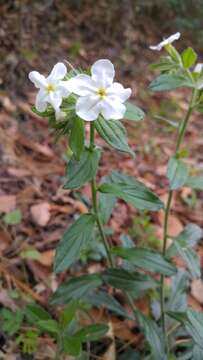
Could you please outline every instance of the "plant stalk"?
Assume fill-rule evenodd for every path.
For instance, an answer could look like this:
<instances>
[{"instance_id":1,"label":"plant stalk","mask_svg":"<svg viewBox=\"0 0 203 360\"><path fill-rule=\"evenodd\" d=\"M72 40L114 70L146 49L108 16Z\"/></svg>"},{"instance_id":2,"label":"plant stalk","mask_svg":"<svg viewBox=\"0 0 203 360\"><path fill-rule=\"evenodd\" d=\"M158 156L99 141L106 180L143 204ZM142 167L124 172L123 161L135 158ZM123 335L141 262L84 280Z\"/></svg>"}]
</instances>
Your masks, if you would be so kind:
<instances>
[{"instance_id":1,"label":"plant stalk","mask_svg":"<svg viewBox=\"0 0 203 360\"><path fill-rule=\"evenodd\" d=\"M178 132L178 134L174 156L177 157L184 137L188 122L193 111L195 103L197 92L195 88L192 93L191 102L190 100L189 106L184 118L180 124ZM165 276L161 274L160 289L160 293L161 315L161 320L163 333L164 335L167 354L169 354L169 348L167 334L166 324L165 303L164 285L165 281ZM162 255L165 256L166 252L168 233L168 225L173 195L173 190L169 190L166 206L164 220L163 238L163 242Z\"/></svg>"},{"instance_id":2,"label":"plant stalk","mask_svg":"<svg viewBox=\"0 0 203 360\"><path fill-rule=\"evenodd\" d=\"M111 254L111 253L107 238L106 238L102 222L100 218L98 210L97 197L97 193L96 178L94 177L91 181L91 182L92 204L95 216L96 216L96 220L99 231L103 244L105 248L108 262L109 267L114 267L113 258ZM93 150L95 146L94 126L94 122L90 122L90 149L92 149Z\"/></svg>"}]
</instances>

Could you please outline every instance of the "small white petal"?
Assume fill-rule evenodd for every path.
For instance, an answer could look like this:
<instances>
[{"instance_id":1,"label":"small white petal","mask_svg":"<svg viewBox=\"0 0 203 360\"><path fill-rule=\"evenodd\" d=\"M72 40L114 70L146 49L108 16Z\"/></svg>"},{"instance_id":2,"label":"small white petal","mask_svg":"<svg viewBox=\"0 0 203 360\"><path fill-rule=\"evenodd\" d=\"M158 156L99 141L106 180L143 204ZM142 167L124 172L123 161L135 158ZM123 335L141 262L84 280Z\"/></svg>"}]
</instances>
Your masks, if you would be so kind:
<instances>
[{"instance_id":1,"label":"small white petal","mask_svg":"<svg viewBox=\"0 0 203 360\"><path fill-rule=\"evenodd\" d=\"M70 92L74 93L80 96L85 96L93 94L95 94L97 90L95 83L91 78L91 77L85 74L80 74L76 76L67 81L67 88L68 88Z\"/></svg>"},{"instance_id":2,"label":"small white petal","mask_svg":"<svg viewBox=\"0 0 203 360\"><path fill-rule=\"evenodd\" d=\"M57 86L57 92L60 92L61 96L61 97L65 97L69 96L71 92L69 90L68 84L67 86L68 81L60 81L58 85Z\"/></svg>"},{"instance_id":3,"label":"small white petal","mask_svg":"<svg viewBox=\"0 0 203 360\"><path fill-rule=\"evenodd\" d=\"M194 71L194 72L199 73L202 71L203 67L203 63L199 63L195 66Z\"/></svg>"},{"instance_id":4,"label":"small white petal","mask_svg":"<svg viewBox=\"0 0 203 360\"><path fill-rule=\"evenodd\" d=\"M125 89L122 84L118 83L119 82L114 82L106 91L108 96L113 97L119 98L119 99L122 103L126 101L131 95L132 91L130 88L127 88Z\"/></svg>"},{"instance_id":5,"label":"small white petal","mask_svg":"<svg viewBox=\"0 0 203 360\"><path fill-rule=\"evenodd\" d=\"M62 99L60 92L54 91L56 92L50 92L48 98L49 103L52 105L56 112L59 111L60 105L61 107Z\"/></svg>"},{"instance_id":6,"label":"small white petal","mask_svg":"<svg viewBox=\"0 0 203 360\"><path fill-rule=\"evenodd\" d=\"M35 104L37 111L42 112L44 112L46 110L47 106L47 93L42 89L40 89L36 97L36 101Z\"/></svg>"},{"instance_id":7,"label":"small white petal","mask_svg":"<svg viewBox=\"0 0 203 360\"><path fill-rule=\"evenodd\" d=\"M76 112L78 116L84 120L88 121L92 121L97 119L99 115L101 108L101 102L98 96L94 95L90 95L92 96L87 96L81 97L77 100L76 105Z\"/></svg>"},{"instance_id":8,"label":"small white petal","mask_svg":"<svg viewBox=\"0 0 203 360\"><path fill-rule=\"evenodd\" d=\"M180 32L178 32L165 39L157 45L155 46L150 46L149 48L152 50L156 50L160 51L163 47L174 42L174 41L179 39L181 35Z\"/></svg>"},{"instance_id":9,"label":"small white petal","mask_svg":"<svg viewBox=\"0 0 203 360\"><path fill-rule=\"evenodd\" d=\"M101 112L103 116L106 120L115 119L113 120L118 120L123 118L126 111L126 106L119 101L114 99L113 100L108 97L107 97L103 100L102 104L102 108Z\"/></svg>"},{"instance_id":10,"label":"small white petal","mask_svg":"<svg viewBox=\"0 0 203 360\"><path fill-rule=\"evenodd\" d=\"M41 88L46 87L47 83L46 79L43 75L36 71L31 71L33 72L30 72L28 76L29 78L34 84L37 88Z\"/></svg>"},{"instance_id":11,"label":"small white petal","mask_svg":"<svg viewBox=\"0 0 203 360\"><path fill-rule=\"evenodd\" d=\"M111 85L113 81L115 74L114 65L107 59L102 59L97 61L92 65L91 70L92 78L99 87L101 87L105 88Z\"/></svg>"},{"instance_id":12,"label":"small white petal","mask_svg":"<svg viewBox=\"0 0 203 360\"><path fill-rule=\"evenodd\" d=\"M47 78L47 81L53 83L57 82L59 80L63 80L63 79L65 76L67 72L67 70L66 66L62 63L60 63L60 62L56 64L53 68L51 72Z\"/></svg>"}]
</instances>

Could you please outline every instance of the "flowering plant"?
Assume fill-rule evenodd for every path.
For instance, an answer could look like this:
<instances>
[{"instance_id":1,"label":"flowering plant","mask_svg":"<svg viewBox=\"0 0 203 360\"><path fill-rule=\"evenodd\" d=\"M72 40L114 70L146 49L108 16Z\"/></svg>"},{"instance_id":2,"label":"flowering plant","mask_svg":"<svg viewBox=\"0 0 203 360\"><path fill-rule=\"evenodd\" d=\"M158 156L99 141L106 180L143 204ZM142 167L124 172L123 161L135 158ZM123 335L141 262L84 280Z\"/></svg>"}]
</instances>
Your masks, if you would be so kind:
<instances>
[{"instance_id":1,"label":"flowering plant","mask_svg":"<svg viewBox=\"0 0 203 360\"><path fill-rule=\"evenodd\" d=\"M109 145L119 151L134 155L128 144L126 131L120 120L125 118L131 121L141 121L144 117L144 112L134 104L127 102L131 94L131 89L126 89L119 83L113 81L115 73L113 64L108 60L104 59L96 61L91 68L91 76L74 70L68 72L64 64L58 63L47 78L36 72L31 72L29 76L39 90L33 111L49 119L49 123L58 136L68 136L71 155L64 180L64 189L78 189L89 181L91 189L92 203L88 213L80 216L65 232L57 247L54 264L54 272L59 273L65 271L75 264L90 246L100 248L102 256L106 258L108 267L101 272L73 277L60 285L50 300L51 304L66 305L59 324L50 320L43 322L44 329L53 326L58 344L57 356L65 352L79 359L90 359L88 343L103 337L108 330L108 326L94 323L83 327L75 314L87 308L103 306L107 311L111 311L124 318L135 321L141 331L146 336L147 346L141 343L136 350L131 347L122 355L122 359L136 359L140 358L148 360L201 359L203 355L202 343L203 315L187 307L186 290L192 278L200 277L200 267L199 260L193 248L202 236L202 230L195 224L188 224L182 232L168 246L168 223L173 193L184 185L197 189L202 189L202 176L192 176L184 160L185 153L181 148L187 125L193 111L203 111L203 100L201 92L203 80L202 65L196 63L197 56L192 48L187 48L181 55L171 43L180 37L179 32L151 49L160 50L164 48L167 55L160 58L159 63L152 65L153 69L159 70L161 74L150 84L150 90L156 92L173 90L180 87L186 87L191 90L192 95L186 115L179 125L174 156L169 160L167 174L169 185L168 199L166 207L155 193L138 180L126 174L114 171L108 174L98 183L97 174L102 150L95 144L95 131ZM121 246L110 247L106 225L111 215L112 210L118 197L137 209L153 211L165 209L163 248L161 253L149 248L135 246L132 240L121 240ZM149 292L152 301L153 309L151 316L144 315L135 305L135 299L143 295L143 292ZM115 297L108 292L108 286L123 292L131 308L129 313ZM177 255L181 256L185 262L188 270L178 270L173 259ZM169 294L166 291L166 277L171 279L172 286ZM89 125L89 140L85 138L85 128ZM117 261L118 257L122 259L122 263ZM184 342L176 340L182 337ZM62 114L59 119L58 114Z\"/></svg>"}]
</instances>

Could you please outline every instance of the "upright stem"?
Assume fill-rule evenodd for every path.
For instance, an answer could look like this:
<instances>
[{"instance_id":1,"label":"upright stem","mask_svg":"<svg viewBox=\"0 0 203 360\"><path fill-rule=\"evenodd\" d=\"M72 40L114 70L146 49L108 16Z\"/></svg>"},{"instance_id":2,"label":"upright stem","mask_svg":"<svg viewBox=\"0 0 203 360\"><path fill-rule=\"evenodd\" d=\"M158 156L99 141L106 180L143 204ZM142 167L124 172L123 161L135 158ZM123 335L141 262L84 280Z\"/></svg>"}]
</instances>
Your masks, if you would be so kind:
<instances>
[{"instance_id":1,"label":"upright stem","mask_svg":"<svg viewBox=\"0 0 203 360\"><path fill-rule=\"evenodd\" d=\"M111 267L114 267L113 259L111 254L109 244L104 232L103 225L100 218L98 210L97 199L97 193L96 178L93 178L91 181L92 202L93 209L96 217L97 224L103 244L105 248L107 256L108 261L108 265ZM91 122L90 125L90 149L92 149L93 150L95 146L94 133L94 122Z\"/></svg>"},{"instance_id":2,"label":"upright stem","mask_svg":"<svg viewBox=\"0 0 203 360\"><path fill-rule=\"evenodd\" d=\"M185 116L183 120L180 124L179 129L176 145L176 146L174 157L178 156L178 153L183 140L188 122L193 110L197 93L197 90L195 89L192 94L191 100L187 111ZM165 276L161 275L160 291L161 315L162 327L165 339L167 354L169 353L169 349L167 335L166 325L165 306L165 299L164 288ZM169 190L164 219L163 241L163 244L162 253L164 257L166 253L167 240L168 236L168 225L170 212L173 194L173 190Z\"/></svg>"}]
</instances>

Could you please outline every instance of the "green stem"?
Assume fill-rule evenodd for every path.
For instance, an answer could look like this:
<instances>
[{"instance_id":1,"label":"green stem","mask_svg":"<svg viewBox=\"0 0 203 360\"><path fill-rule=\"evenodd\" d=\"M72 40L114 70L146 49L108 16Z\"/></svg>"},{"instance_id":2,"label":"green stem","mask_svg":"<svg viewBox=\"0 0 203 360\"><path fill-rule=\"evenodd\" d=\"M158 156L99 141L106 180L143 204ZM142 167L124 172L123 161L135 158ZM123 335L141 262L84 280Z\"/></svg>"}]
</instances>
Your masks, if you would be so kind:
<instances>
[{"instance_id":1,"label":"green stem","mask_svg":"<svg viewBox=\"0 0 203 360\"><path fill-rule=\"evenodd\" d=\"M111 253L107 238L106 237L104 232L103 225L100 218L98 210L97 199L97 193L96 178L93 178L91 181L92 202L92 204L95 216L96 216L96 220L100 235L107 254L108 264L110 267L114 267L113 259ZM91 122L90 125L90 149L94 149L95 145L94 128L94 122Z\"/></svg>"},{"instance_id":2,"label":"green stem","mask_svg":"<svg viewBox=\"0 0 203 360\"><path fill-rule=\"evenodd\" d=\"M185 116L183 120L180 124L178 134L176 145L175 153L174 156L177 157L184 137L188 122L193 111L197 93L197 90L195 89L192 94L191 100L187 111ZM163 332L164 334L167 353L168 355L169 353L169 349L167 335L166 323L165 304L165 297L164 290L165 276L161 274L160 291L161 315L161 319ZM164 221L163 242L163 243L162 253L164 257L166 253L167 240L168 236L168 225L171 206L173 195L173 190L169 190L169 191L165 212Z\"/></svg>"}]
</instances>

